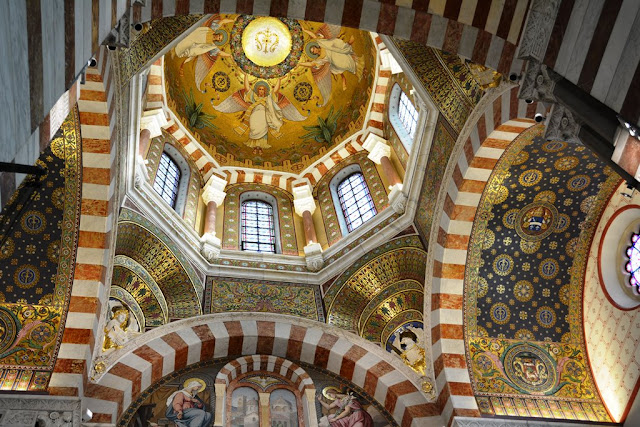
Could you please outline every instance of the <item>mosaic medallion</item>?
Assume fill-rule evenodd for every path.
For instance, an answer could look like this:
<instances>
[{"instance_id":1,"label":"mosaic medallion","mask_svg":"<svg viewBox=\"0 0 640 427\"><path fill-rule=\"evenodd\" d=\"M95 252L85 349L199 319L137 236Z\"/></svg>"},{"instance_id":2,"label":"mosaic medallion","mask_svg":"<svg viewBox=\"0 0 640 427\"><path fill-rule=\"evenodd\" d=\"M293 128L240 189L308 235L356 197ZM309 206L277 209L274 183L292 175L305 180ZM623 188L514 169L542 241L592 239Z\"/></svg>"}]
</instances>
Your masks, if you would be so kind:
<instances>
[{"instance_id":1,"label":"mosaic medallion","mask_svg":"<svg viewBox=\"0 0 640 427\"><path fill-rule=\"evenodd\" d=\"M567 184L567 188L571 191L580 191L586 188L589 184L591 180L587 175L576 175L569 180Z\"/></svg>"},{"instance_id":2,"label":"mosaic medallion","mask_svg":"<svg viewBox=\"0 0 640 427\"><path fill-rule=\"evenodd\" d=\"M12 346L21 327L20 323L16 316L8 309L4 307L0 307L0 354L5 353Z\"/></svg>"},{"instance_id":3,"label":"mosaic medallion","mask_svg":"<svg viewBox=\"0 0 640 427\"><path fill-rule=\"evenodd\" d=\"M297 21L285 18L261 17L247 16L243 15L237 18L232 28L230 42L233 58L242 71L263 79L277 78L285 75L297 66L303 51L303 29Z\"/></svg>"},{"instance_id":4,"label":"mosaic medallion","mask_svg":"<svg viewBox=\"0 0 640 427\"><path fill-rule=\"evenodd\" d=\"M546 237L553 231L558 219L558 211L552 204L545 202L538 201L530 204L521 209L517 215L516 224L516 231L518 235L524 239L536 241L542 240Z\"/></svg>"},{"instance_id":5,"label":"mosaic medallion","mask_svg":"<svg viewBox=\"0 0 640 427\"><path fill-rule=\"evenodd\" d=\"M549 355L543 350L535 345L527 344L520 344L512 347L505 353L504 360L505 373L510 380L519 387L528 392L533 393L544 393L550 391L555 386L557 375L553 361Z\"/></svg>"}]
</instances>

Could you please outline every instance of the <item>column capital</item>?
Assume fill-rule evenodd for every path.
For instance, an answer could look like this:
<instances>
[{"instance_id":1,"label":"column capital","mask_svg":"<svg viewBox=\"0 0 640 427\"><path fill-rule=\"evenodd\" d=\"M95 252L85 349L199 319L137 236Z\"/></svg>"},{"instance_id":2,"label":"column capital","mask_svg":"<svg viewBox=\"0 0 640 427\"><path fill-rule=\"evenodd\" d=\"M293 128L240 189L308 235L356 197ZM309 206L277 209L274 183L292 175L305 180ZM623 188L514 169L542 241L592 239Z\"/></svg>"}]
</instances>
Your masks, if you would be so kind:
<instances>
[{"instance_id":1,"label":"column capital","mask_svg":"<svg viewBox=\"0 0 640 427\"><path fill-rule=\"evenodd\" d=\"M390 157L390 146L388 145L386 140L377 135L373 133L369 133L365 139L363 144L363 148L369 152L368 158L377 164L381 164L381 157Z\"/></svg>"},{"instance_id":2,"label":"column capital","mask_svg":"<svg viewBox=\"0 0 640 427\"><path fill-rule=\"evenodd\" d=\"M166 117L163 109L156 109L143 112L143 114L140 120L140 128L141 130L145 129L149 130L151 134L150 138L154 138L162 134L162 128L167 125Z\"/></svg>"},{"instance_id":3,"label":"column capital","mask_svg":"<svg viewBox=\"0 0 640 427\"><path fill-rule=\"evenodd\" d=\"M551 109L547 119L545 134L545 138L548 140L559 140L571 142L578 142L579 140L578 134L580 133L581 124L574 116L569 109L559 104L554 104Z\"/></svg>"},{"instance_id":4,"label":"column capital","mask_svg":"<svg viewBox=\"0 0 640 427\"><path fill-rule=\"evenodd\" d=\"M207 204L213 201L216 205L221 206L225 198L226 194L223 190L226 187L227 181L215 175L212 175L207 182L203 190L202 196L205 203Z\"/></svg>"},{"instance_id":5,"label":"column capital","mask_svg":"<svg viewBox=\"0 0 640 427\"><path fill-rule=\"evenodd\" d=\"M545 65L534 59L527 60L526 68L521 80L518 94L518 98L523 99L530 99L543 102L556 102L556 98L554 95L554 89L556 84L562 77L556 73Z\"/></svg>"},{"instance_id":6,"label":"column capital","mask_svg":"<svg viewBox=\"0 0 640 427\"><path fill-rule=\"evenodd\" d=\"M291 188L294 198L294 210L299 216L303 216L304 211L309 211L312 215L316 208L315 200L312 194L312 189L310 185L306 184L306 185Z\"/></svg>"}]
</instances>

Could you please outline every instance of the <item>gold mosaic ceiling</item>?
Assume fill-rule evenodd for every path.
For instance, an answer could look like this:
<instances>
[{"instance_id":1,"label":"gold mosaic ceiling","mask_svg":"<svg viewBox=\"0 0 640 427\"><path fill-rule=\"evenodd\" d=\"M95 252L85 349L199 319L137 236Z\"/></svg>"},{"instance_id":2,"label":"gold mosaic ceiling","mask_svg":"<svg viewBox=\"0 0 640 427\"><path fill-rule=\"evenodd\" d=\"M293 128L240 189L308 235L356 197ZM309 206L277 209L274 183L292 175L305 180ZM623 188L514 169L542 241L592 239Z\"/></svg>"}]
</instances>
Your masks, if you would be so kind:
<instances>
[{"instance_id":1,"label":"gold mosaic ceiling","mask_svg":"<svg viewBox=\"0 0 640 427\"><path fill-rule=\"evenodd\" d=\"M222 165L251 165L297 173L328 150L362 128L374 83L376 59L375 45L369 33L353 29L281 18L228 15L215 15L186 36L165 57L165 80L169 106L185 126Z\"/></svg>"}]
</instances>

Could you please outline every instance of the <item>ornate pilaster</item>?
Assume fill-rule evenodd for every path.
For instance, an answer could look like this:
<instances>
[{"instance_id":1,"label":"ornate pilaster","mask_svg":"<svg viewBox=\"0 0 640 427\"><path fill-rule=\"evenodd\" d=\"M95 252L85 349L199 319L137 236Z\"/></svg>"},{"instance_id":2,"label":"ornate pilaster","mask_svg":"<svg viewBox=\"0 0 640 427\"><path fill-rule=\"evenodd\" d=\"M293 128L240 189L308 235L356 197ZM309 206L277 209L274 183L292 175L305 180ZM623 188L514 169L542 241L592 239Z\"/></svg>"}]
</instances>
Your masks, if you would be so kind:
<instances>
[{"instance_id":1,"label":"ornate pilaster","mask_svg":"<svg viewBox=\"0 0 640 427\"><path fill-rule=\"evenodd\" d=\"M144 182L148 182L149 178L145 159L150 143L151 139L162 135L162 128L168 124L163 109L157 109L144 112L140 120L140 131L138 151L136 158L136 167L135 180L134 184L136 188L140 189Z\"/></svg>"},{"instance_id":2,"label":"ornate pilaster","mask_svg":"<svg viewBox=\"0 0 640 427\"><path fill-rule=\"evenodd\" d=\"M539 61L543 60L551 35L560 4L560 0L534 0L531 6L526 24L522 34L518 52L518 58L523 59L534 59Z\"/></svg>"},{"instance_id":3,"label":"ornate pilaster","mask_svg":"<svg viewBox=\"0 0 640 427\"><path fill-rule=\"evenodd\" d=\"M61 398L54 396L39 396L29 395L11 396L7 395L0 398L0 427L32 427L36 425L44 427L81 427L81 401L77 398Z\"/></svg>"},{"instance_id":4,"label":"ornate pilaster","mask_svg":"<svg viewBox=\"0 0 640 427\"><path fill-rule=\"evenodd\" d=\"M545 137L548 140L558 140L570 142L579 142L579 137L578 136L581 126L581 124L575 120L574 116L569 109L559 104L554 104L547 118Z\"/></svg>"},{"instance_id":5,"label":"ornate pilaster","mask_svg":"<svg viewBox=\"0 0 640 427\"><path fill-rule=\"evenodd\" d=\"M312 188L307 184L302 186L293 187L294 203L294 209L297 214L302 217L305 236L305 244L304 251L308 270L318 271L323 267L324 263L321 245L318 243L312 216L316 208L316 204L312 194Z\"/></svg>"},{"instance_id":6,"label":"ornate pilaster","mask_svg":"<svg viewBox=\"0 0 640 427\"><path fill-rule=\"evenodd\" d=\"M369 133L365 139L362 147L369 152L368 158L377 164L381 165L388 181L390 183L389 204L396 213L402 214L406 208L407 196L402 192L403 188L402 183L394 167L389 158L391 149L386 140L373 133Z\"/></svg>"}]
</instances>

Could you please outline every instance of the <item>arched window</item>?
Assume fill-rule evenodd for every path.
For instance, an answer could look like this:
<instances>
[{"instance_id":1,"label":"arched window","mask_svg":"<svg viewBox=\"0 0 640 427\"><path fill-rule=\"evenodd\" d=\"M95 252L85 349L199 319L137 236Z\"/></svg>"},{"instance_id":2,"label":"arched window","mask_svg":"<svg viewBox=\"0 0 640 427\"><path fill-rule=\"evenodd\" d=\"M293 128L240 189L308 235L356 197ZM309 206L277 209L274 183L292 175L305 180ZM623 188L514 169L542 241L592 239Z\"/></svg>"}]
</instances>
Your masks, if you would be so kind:
<instances>
[{"instance_id":1,"label":"arched window","mask_svg":"<svg viewBox=\"0 0 640 427\"><path fill-rule=\"evenodd\" d=\"M163 152L160 161L153 186L155 190L163 199L168 204L175 209L178 192L180 183L181 173L179 168L175 161L165 152Z\"/></svg>"},{"instance_id":2,"label":"arched window","mask_svg":"<svg viewBox=\"0 0 640 427\"><path fill-rule=\"evenodd\" d=\"M346 225L347 231L351 232L376 215L376 209L363 175L359 171L350 174L339 182L336 190L340 206Z\"/></svg>"},{"instance_id":3,"label":"arched window","mask_svg":"<svg viewBox=\"0 0 640 427\"><path fill-rule=\"evenodd\" d=\"M250 251L268 253L277 253L277 247L276 230L277 228L276 219L277 217L274 212L274 205L267 201L254 198L249 196L241 204L241 249L244 251Z\"/></svg>"},{"instance_id":4,"label":"arched window","mask_svg":"<svg viewBox=\"0 0 640 427\"><path fill-rule=\"evenodd\" d=\"M626 254L628 258L628 262L625 264L625 268L629 275L629 283L635 295L640 295L640 234L634 232L631 237L631 245L627 247Z\"/></svg>"},{"instance_id":5,"label":"arched window","mask_svg":"<svg viewBox=\"0 0 640 427\"><path fill-rule=\"evenodd\" d=\"M408 152L410 152L412 146L416 131L419 113L413 104L411 100L397 83L392 88L389 104L389 119L396 133L402 142Z\"/></svg>"}]
</instances>

